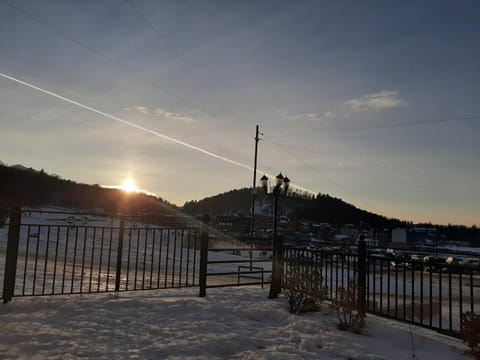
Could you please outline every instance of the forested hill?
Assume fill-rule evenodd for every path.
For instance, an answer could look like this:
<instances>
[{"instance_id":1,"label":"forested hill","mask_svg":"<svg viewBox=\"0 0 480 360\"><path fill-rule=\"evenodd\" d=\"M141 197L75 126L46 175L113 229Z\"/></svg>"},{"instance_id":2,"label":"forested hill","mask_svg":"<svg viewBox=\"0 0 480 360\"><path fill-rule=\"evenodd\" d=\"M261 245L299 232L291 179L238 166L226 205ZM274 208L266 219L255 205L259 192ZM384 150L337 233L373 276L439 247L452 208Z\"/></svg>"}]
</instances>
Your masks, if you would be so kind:
<instances>
[{"instance_id":1,"label":"forested hill","mask_svg":"<svg viewBox=\"0 0 480 360\"><path fill-rule=\"evenodd\" d=\"M402 225L402 222L396 219L390 219L358 208L337 198L332 197L326 194L320 194L313 199L308 199L294 196L280 199L280 207L282 212L297 220L309 220L317 222L326 222L339 225L348 224L377 227L392 226L397 226ZM225 193L203 199L204 200L186 202L183 207L184 212L190 215L208 214L213 215L242 214L248 216L251 212L251 189L245 188L243 189L230 191ZM272 200L260 191L258 191L256 206L256 213L261 213L267 215L270 213Z\"/></svg>"},{"instance_id":2,"label":"forested hill","mask_svg":"<svg viewBox=\"0 0 480 360\"><path fill-rule=\"evenodd\" d=\"M115 212L134 213L140 211L163 213L173 212L174 207L161 199L143 194L125 192L120 190L103 188L98 185L81 184L70 180L65 180L56 175L50 175L44 172L17 165L11 167L0 165L0 207L23 206L39 206L52 205L85 209L92 209L101 208L109 212Z\"/></svg>"}]
</instances>

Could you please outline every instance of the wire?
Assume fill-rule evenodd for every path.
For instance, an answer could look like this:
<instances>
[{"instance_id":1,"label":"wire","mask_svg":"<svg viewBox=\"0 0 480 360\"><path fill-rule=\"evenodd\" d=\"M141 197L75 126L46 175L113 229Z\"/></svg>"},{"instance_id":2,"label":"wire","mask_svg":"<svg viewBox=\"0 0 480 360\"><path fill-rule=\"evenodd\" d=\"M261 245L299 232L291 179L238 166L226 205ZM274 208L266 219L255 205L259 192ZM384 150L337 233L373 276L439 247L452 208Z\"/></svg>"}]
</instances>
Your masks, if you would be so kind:
<instances>
[{"instance_id":1,"label":"wire","mask_svg":"<svg viewBox=\"0 0 480 360\"><path fill-rule=\"evenodd\" d=\"M314 171L317 172L319 169L308 163L294 154L290 151L288 150L286 146L267 140L263 140L264 142L269 143L276 146L280 148L286 153L296 160L302 163L309 168ZM342 186L332 179L326 175L322 174L325 178L340 189L346 192L347 190Z\"/></svg>"},{"instance_id":2,"label":"wire","mask_svg":"<svg viewBox=\"0 0 480 360\"><path fill-rule=\"evenodd\" d=\"M166 44L168 49L173 56L179 59L179 61L183 63L183 65L188 65L186 70L198 80L200 84L200 87L206 91L211 95L215 95L212 90L208 83L201 77L192 70L188 61L182 53L178 51L168 38L163 34L159 30L147 17L140 9L133 0L125 0L125 1L145 23L155 34L159 36L162 41ZM236 127L236 129L241 131L246 134L246 130L235 125L241 121L233 114L229 114L235 121L232 125ZM171 105L175 104L174 101ZM185 98L188 96L186 94Z\"/></svg>"},{"instance_id":3,"label":"wire","mask_svg":"<svg viewBox=\"0 0 480 360\"><path fill-rule=\"evenodd\" d=\"M313 166L302 159L295 155L290 151L284 145L273 142L266 140L262 140L280 148L289 155L296 160L302 163L309 168L315 172L320 171L320 175L322 176L352 198L358 199L358 197L330 177L326 175L323 171L318 168ZM365 204L370 208L378 213L379 215L383 213L381 210L370 204Z\"/></svg>"},{"instance_id":4,"label":"wire","mask_svg":"<svg viewBox=\"0 0 480 360\"><path fill-rule=\"evenodd\" d=\"M49 28L55 32L59 34L70 41L76 44L80 47L87 50L92 53L98 56L105 58L105 55L92 48L86 44L72 37L62 30L57 28L35 16L30 13L24 9L18 6L13 3L9 4L13 9L27 17L37 23L44 27Z\"/></svg>"},{"instance_id":5,"label":"wire","mask_svg":"<svg viewBox=\"0 0 480 360\"><path fill-rule=\"evenodd\" d=\"M207 150L161 133L157 131L144 127L110 114L106 113L95 108L65 97L27 82L21 80L6 74L0 72L0 77L7 79L37 91L53 97L68 103L97 114L110 119L137 129L147 133L149 133L163 139L185 147L231 164L253 171L253 168L247 165L225 157L211 152Z\"/></svg>"},{"instance_id":6,"label":"wire","mask_svg":"<svg viewBox=\"0 0 480 360\"><path fill-rule=\"evenodd\" d=\"M125 0L125 1L136 13L144 22L156 32L157 32L157 30L156 28L143 14L130 0ZM161 34L158 35L162 36Z\"/></svg>"},{"instance_id":7,"label":"wire","mask_svg":"<svg viewBox=\"0 0 480 360\"><path fill-rule=\"evenodd\" d=\"M94 113L139 130L151 134L168 141L187 148L204 154L211 157L251 171L255 170L250 166L215 153L209 151L200 147L188 143L159 132L136 124L105 112L99 110L95 108L65 97L30 83L0 72L0 77L10 80L16 83L27 87L65 102L74 105L83 109ZM293 183L291 185L296 188L303 191L314 193L313 191ZM273 178L272 174L266 174L268 177ZM262 173L262 170L257 170L257 173Z\"/></svg>"},{"instance_id":8,"label":"wire","mask_svg":"<svg viewBox=\"0 0 480 360\"><path fill-rule=\"evenodd\" d=\"M447 122L457 121L476 120L480 120L480 116L470 116L466 117L462 117L443 119L405 122L389 124L377 125L366 126L346 128L329 129L317 131L316 130L315 134L329 133L336 132L344 132L357 131L377 129L390 128L404 127L409 126L416 126ZM310 134L312 132L300 132L298 133L293 133L274 135L269 138L275 138L295 136Z\"/></svg>"},{"instance_id":9,"label":"wire","mask_svg":"<svg viewBox=\"0 0 480 360\"><path fill-rule=\"evenodd\" d=\"M456 182L460 182L466 185L474 187L479 187L480 183L473 182L468 180L456 177L435 174L427 173L422 171L409 169L407 168L376 163L369 162L369 165L380 168L391 170L399 171L403 173L407 173L420 176L426 177L430 179L434 178L434 179L443 181L449 183ZM264 141L279 147L283 148L284 151L288 153L287 146L273 141L262 139ZM313 154L317 153L316 151L310 148L302 146L301 149L309 152ZM302 162L306 164L304 160L299 159L291 153L288 154L293 157ZM356 167L349 167L358 171L361 171L361 169ZM306 165L313 169L312 165ZM340 188L342 188L337 184L335 185ZM331 179L330 181L335 184ZM398 179L395 180L398 181Z\"/></svg>"},{"instance_id":10,"label":"wire","mask_svg":"<svg viewBox=\"0 0 480 360\"><path fill-rule=\"evenodd\" d=\"M54 33L66 39L92 54L97 56L107 62L110 67L112 65L111 59L105 54L91 47L87 44L78 40L59 28L51 24L32 14L25 9L18 6L12 3L10 6L16 11ZM162 105L162 108L168 109L175 105L183 103L189 96L188 94L180 95L170 94L173 96L174 100ZM129 74L132 72L127 67L123 67L116 63L113 63L113 65L125 74ZM155 90L155 84L149 77L146 81L150 90ZM153 26L140 12L136 11L138 15L142 17L145 22L149 23L153 29ZM128 0L124 0L134 9L136 9Z\"/></svg>"}]
</instances>

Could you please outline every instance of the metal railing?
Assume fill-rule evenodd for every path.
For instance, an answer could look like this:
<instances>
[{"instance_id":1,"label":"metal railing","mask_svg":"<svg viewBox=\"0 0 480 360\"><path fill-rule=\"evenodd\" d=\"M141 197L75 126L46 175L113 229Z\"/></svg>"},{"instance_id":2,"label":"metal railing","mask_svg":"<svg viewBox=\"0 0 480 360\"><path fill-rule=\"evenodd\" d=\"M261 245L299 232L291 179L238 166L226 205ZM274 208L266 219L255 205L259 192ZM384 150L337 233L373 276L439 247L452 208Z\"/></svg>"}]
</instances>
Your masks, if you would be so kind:
<instances>
[{"instance_id":1,"label":"metal railing","mask_svg":"<svg viewBox=\"0 0 480 360\"><path fill-rule=\"evenodd\" d=\"M284 271L288 271L288 267L302 259L305 266L318 268L321 272L322 287L327 288L329 299L335 299L340 288L347 289L349 280L357 282L359 309L367 312L429 328L456 337L462 337L461 313L480 311L480 267L476 265L460 265L430 258L423 260L405 256L401 257L376 254L372 252L362 251L361 246L326 245L315 249L292 247L283 248Z\"/></svg>"},{"instance_id":2,"label":"metal railing","mask_svg":"<svg viewBox=\"0 0 480 360\"><path fill-rule=\"evenodd\" d=\"M462 337L461 315L467 311L474 312L480 310L480 269L467 265L449 264L443 261L430 260L426 261L419 260L399 261L376 257L369 255L368 260L367 285L367 308L369 312L426 327L457 337Z\"/></svg>"},{"instance_id":3,"label":"metal railing","mask_svg":"<svg viewBox=\"0 0 480 360\"><path fill-rule=\"evenodd\" d=\"M209 248L208 218L204 220L201 230L197 227L171 227L143 222L141 218L62 212L17 210L10 213L7 239L5 228L0 230L0 291L4 304L14 297L129 291L199 286L201 296L205 296L207 288L250 285L264 285L271 282L272 248L259 246L223 248ZM480 312L480 267L476 259L470 266L450 263L440 259L449 255L435 248L435 256L415 257L410 253L419 252L414 249L400 249L397 254L389 253L386 249L368 248L361 242L357 244L343 245L326 243L317 248L285 246L282 251L283 274L287 273L289 266L301 264L306 267L304 274L311 274L312 268L321 274L321 287L327 289L330 299L337 299L340 288L346 289L352 280L357 284L359 310L433 329L457 337L462 337L461 315L466 312Z\"/></svg>"},{"instance_id":4,"label":"metal railing","mask_svg":"<svg viewBox=\"0 0 480 360\"><path fill-rule=\"evenodd\" d=\"M289 267L298 267L299 264L304 264L306 274L311 270L307 268L313 268L321 275L321 287L328 290L328 294L329 298L338 298L338 289L347 288L349 281L357 281L358 277L358 253L351 251L349 247L334 248L328 247L319 248L283 247L283 253L284 273L289 271Z\"/></svg>"},{"instance_id":5,"label":"metal railing","mask_svg":"<svg viewBox=\"0 0 480 360\"><path fill-rule=\"evenodd\" d=\"M16 210L10 216L8 238L5 254L0 253L0 262L4 262L2 297L4 304L16 296L58 295L157 289L180 287L198 286L199 244L199 233L197 229L187 228L171 228L142 223L141 218L130 218L126 216L108 217L100 215L60 212L35 212L28 210Z\"/></svg>"},{"instance_id":6,"label":"metal railing","mask_svg":"<svg viewBox=\"0 0 480 360\"><path fill-rule=\"evenodd\" d=\"M264 286L265 284L270 283L271 269L272 259L271 258L272 248L208 248L209 258L207 262L208 271L207 269L206 277L208 282L205 288L228 287L235 286L258 285Z\"/></svg>"}]
</instances>

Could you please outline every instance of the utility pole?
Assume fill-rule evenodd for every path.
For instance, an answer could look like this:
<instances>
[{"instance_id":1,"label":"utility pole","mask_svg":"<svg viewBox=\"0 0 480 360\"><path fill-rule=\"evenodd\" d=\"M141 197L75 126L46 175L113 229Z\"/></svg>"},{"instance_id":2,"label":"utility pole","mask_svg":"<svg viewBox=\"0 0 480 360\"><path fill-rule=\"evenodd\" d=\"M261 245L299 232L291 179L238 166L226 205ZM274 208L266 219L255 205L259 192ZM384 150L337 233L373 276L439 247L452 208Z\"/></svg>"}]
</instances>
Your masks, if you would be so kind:
<instances>
[{"instance_id":1,"label":"utility pole","mask_svg":"<svg viewBox=\"0 0 480 360\"><path fill-rule=\"evenodd\" d=\"M258 149L259 135L259 125L256 125L255 147L254 160L253 182L252 193L252 201L251 222L251 232L252 242L255 232L255 208L256 188L256 184L257 162Z\"/></svg>"},{"instance_id":2,"label":"utility pole","mask_svg":"<svg viewBox=\"0 0 480 360\"><path fill-rule=\"evenodd\" d=\"M254 159L253 183L252 192L252 199L251 222L251 248L249 252L250 262L250 272L253 268L253 248L255 232L255 208L256 188L256 184L257 162L258 149L259 135L259 127L257 124L256 127L255 146Z\"/></svg>"}]
</instances>

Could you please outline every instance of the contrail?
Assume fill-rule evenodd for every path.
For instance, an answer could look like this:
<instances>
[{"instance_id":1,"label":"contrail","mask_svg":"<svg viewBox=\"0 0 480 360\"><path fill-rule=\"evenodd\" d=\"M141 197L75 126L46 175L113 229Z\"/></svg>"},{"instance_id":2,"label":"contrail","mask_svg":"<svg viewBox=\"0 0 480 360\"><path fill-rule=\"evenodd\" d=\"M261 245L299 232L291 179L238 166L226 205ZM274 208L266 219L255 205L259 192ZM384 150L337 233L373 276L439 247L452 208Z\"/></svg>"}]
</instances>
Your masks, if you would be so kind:
<instances>
[{"instance_id":1,"label":"contrail","mask_svg":"<svg viewBox=\"0 0 480 360\"><path fill-rule=\"evenodd\" d=\"M253 168L249 166L227 158L213 153L201 148L163 134L128 121L122 119L116 116L109 114L67 98L53 92L46 90L34 85L2 73L0 73L0 76L28 87L66 102L111 119L124 124L154 135L177 144L181 145L193 150L198 151L212 157L247 169L253 171Z\"/></svg>"},{"instance_id":2,"label":"contrail","mask_svg":"<svg viewBox=\"0 0 480 360\"><path fill-rule=\"evenodd\" d=\"M213 153L209 151L199 147L174 138L150 129L144 127L99 110L62 96L58 94L39 87L3 73L0 73L0 76L4 78L25 86L63 101L76 106L121 123L156 136L166 140L204 154L214 158L246 169L250 171L255 170L250 166ZM308 189L292 184L295 187L301 190L312 193L316 193ZM260 170L257 170L257 173L264 173ZM265 175L272 177L269 173Z\"/></svg>"}]
</instances>

